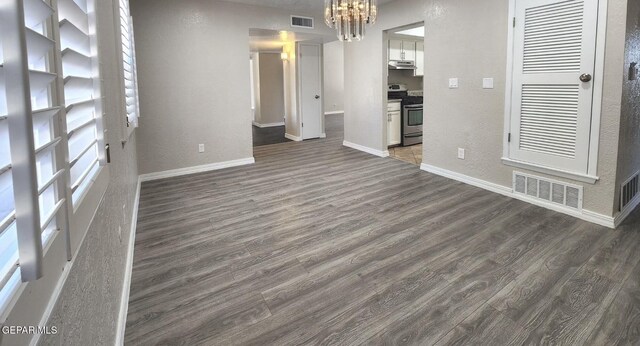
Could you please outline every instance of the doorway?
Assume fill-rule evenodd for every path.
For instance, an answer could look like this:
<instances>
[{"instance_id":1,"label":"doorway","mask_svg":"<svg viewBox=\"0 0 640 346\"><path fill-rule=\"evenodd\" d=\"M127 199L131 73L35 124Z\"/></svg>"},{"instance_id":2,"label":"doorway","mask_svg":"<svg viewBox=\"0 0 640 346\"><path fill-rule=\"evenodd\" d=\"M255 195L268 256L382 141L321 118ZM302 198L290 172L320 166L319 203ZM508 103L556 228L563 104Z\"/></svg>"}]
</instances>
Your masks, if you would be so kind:
<instances>
[{"instance_id":1,"label":"doorway","mask_svg":"<svg viewBox=\"0 0 640 346\"><path fill-rule=\"evenodd\" d=\"M423 107L424 97L424 23L420 22L396 28L386 31L383 37L384 43L382 47L386 47L387 66L383 78L386 82L387 87L386 100L386 117L383 128L383 133L390 156L392 158L420 166L422 162L422 140L424 125Z\"/></svg>"},{"instance_id":2,"label":"doorway","mask_svg":"<svg viewBox=\"0 0 640 346\"><path fill-rule=\"evenodd\" d=\"M284 74L283 65L280 53L276 52L253 52L250 56L250 62L251 102L253 147L281 143L291 141L285 137L285 121Z\"/></svg>"}]
</instances>

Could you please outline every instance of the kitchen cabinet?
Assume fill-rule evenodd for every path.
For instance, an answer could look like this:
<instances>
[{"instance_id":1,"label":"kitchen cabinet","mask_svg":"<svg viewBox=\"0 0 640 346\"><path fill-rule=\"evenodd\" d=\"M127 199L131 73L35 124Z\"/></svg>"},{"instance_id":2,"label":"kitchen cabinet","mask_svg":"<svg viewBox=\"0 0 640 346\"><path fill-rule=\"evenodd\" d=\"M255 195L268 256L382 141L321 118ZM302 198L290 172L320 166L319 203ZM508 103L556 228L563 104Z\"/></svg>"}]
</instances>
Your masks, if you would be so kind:
<instances>
[{"instance_id":1,"label":"kitchen cabinet","mask_svg":"<svg viewBox=\"0 0 640 346\"><path fill-rule=\"evenodd\" d=\"M403 41L403 45L404 59L402 60L410 61L414 61L415 63L416 57L416 42L410 41Z\"/></svg>"},{"instance_id":2,"label":"kitchen cabinet","mask_svg":"<svg viewBox=\"0 0 640 346\"><path fill-rule=\"evenodd\" d=\"M389 61L415 61L416 57L416 42L411 41L395 40L389 40Z\"/></svg>"},{"instance_id":3,"label":"kitchen cabinet","mask_svg":"<svg viewBox=\"0 0 640 346\"><path fill-rule=\"evenodd\" d=\"M394 61L404 60L403 59L403 54L402 41L400 40L390 40L389 43L389 60Z\"/></svg>"},{"instance_id":4,"label":"kitchen cabinet","mask_svg":"<svg viewBox=\"0 0 640 346\"><path fill-rule=\"evenodd\" d=\"M414 76L419 77L425 76L424 75L424 42L416 42L415 58L416 70L414 70Z\"/></svg>"},{"instance_id":5,"label":"kitchen cabinet","mask_svg":"<svg viewBox=\"0 0 640 346\"><path fill-rule=\"evenodd\" d=\"M401 102L388 102L388 109L387 118L388 122L387 126L388 134L387 138L388 142L388 146L400 145L402 141L401 136L402 119L401 108Z\"/></svg>"}]
</instances>

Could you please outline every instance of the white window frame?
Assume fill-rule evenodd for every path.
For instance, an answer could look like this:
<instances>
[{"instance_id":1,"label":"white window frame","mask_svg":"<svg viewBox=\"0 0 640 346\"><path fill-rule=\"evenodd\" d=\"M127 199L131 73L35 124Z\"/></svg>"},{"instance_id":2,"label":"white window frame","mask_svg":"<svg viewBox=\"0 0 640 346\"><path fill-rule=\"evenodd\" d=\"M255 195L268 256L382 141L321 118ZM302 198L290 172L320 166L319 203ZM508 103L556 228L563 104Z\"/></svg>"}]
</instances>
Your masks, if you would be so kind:
<instances>
[{"instance_id":1,"label":"white window frame","mask_svg":"<svg viewBox=\"0 0 640 346\"><path fill-rule=\"evenodd\" d=\"M507 56L507 68L505 86L505 94L503 152L502 163L510 166L583 182L591 184L595 184L599 179L598 175L598 155L599 151L604 77L606 41L607 6L608 0L598 0L598 19L596 39L596 51L594 75L592 111L588 165L587 170L584 174L562 170L556 168L513 159L510 156L510 147L509 136L512 126L512 99L514 67L514 38L515 40L513 21L515 17L516 0L509 0Z\"/></svg>"}]
</instances>

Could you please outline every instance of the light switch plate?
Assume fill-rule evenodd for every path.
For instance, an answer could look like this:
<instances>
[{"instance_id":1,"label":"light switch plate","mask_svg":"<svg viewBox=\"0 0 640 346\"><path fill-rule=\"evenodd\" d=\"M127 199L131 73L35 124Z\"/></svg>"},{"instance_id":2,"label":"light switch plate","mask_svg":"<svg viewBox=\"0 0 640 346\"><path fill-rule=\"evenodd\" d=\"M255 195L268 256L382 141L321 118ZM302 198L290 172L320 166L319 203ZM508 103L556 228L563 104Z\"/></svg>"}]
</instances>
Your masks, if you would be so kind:
<instances>
[{"instance_id":1,"label":"light switch plate","mask_svg":"<svg viewBox=\"0 0 640 346\"><path fill-rule=\"evenodd\" d=\"M483 89L493 89L494 87L494 79L492 78L483 78Z\"/></svg>"},{"instance_id":2,"label":"light switch plate","mask_svg":"<svg viewBox=\"0 0 640 346\"><path fill-rule=\"evenodd\" d=\"M457 89L459 86L459 82L458 78L450 78L449 81L449 88L452 89Z\"/></svg>"},{"instance_id":3,"label":"light switch plate","mask_svg":"<svg viewBox=\"0 0 640 346\"><path fill-rule=\"evenodd\" d=\"M458 151L458 159L464 160L465 158L465 149L461 148L459 148Z\"/></svg>"},{"instance_id":4,"label":"light switch plate","mask_svg":"<svg viewBox=\"0 0 640 346\"><path fill-rule=\"evenodd\" d=\"M205 151L205 145L203 144L199 144L199 153L204 153Z\"/></svg>"}]
</instances>

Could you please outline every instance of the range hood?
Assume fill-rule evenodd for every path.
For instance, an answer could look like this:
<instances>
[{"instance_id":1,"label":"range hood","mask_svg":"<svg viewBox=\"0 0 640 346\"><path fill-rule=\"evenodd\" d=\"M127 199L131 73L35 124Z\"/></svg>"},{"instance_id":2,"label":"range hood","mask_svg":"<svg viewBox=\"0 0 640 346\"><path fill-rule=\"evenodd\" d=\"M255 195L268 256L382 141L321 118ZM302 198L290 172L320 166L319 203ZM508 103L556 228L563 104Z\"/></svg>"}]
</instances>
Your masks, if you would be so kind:
<instances>
[{"instance_id":1,"label":"range hood","mask_svg":"<svg viewBox=\"0 0 640 346\"><path fill-rule=\"evenodd\" d=\"M392 70L415 70L418 68L415 66L415 62L411 61L390 61L389 64L389 69Z\"/></svg>"}]
</instances>

